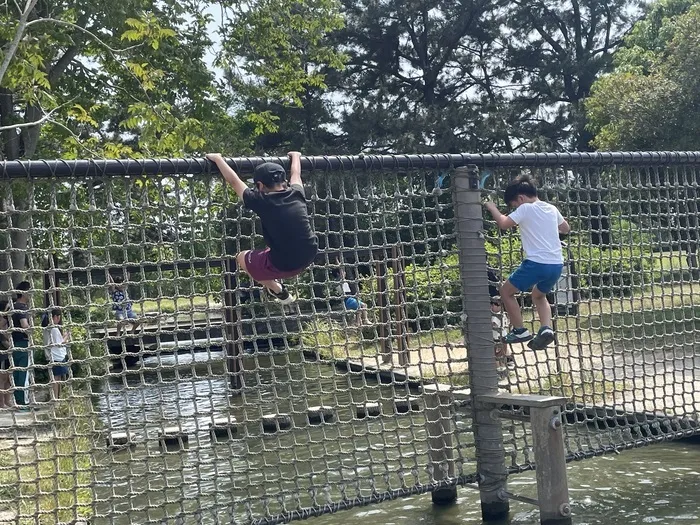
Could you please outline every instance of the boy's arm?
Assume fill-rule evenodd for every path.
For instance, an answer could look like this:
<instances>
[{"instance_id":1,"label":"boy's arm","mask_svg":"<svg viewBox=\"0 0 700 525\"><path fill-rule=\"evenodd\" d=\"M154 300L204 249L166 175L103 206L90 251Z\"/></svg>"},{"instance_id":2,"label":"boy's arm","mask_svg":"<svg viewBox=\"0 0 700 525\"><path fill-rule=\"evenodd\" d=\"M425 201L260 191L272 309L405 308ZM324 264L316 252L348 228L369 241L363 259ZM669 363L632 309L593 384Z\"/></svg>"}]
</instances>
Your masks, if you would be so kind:
<instances>
[{"instance_id":1,"label":"boy's arm","mask_svg":"<svg viewBox=\"0 0 700 525\"><path fill-rule=\"evenodd\" d=\"M242 181L233 169L229 166L221 155L217 153L211 153L206 155L207 159L215 163L224 178L232 187L240 199L243 199L243 195L246 189L248 189L247 185Z\"/></svg>"},{"instance_id":2,"label":"boy's arm","mask_svg":"<svg viewBox=\"0 0 700 525\"><path fill-rule=\"evenodd\" d=\"M112 293L114 289L114 283L113 279L109 270L107 272L107 283L108 293Z\"/></svg>"},{"instance_id":3,"label":"boy's arm","mask_svg":"<svg viewBox=\"0 0 700 525\"><path fill-rule=\"evenodd\" d=\"M300 163L301 153L299 152L293 151L288 153L291 162L290 169L290 185L299 184L297 185L302 185L301 172L301 161Z\"/></svg>"},{"instance_id":4,"label":"boy's arm","mask_svg":"<svg viewBox=\"0 0 700 525\"><path fill-rule=\"evenodd\" d=\"M568 223L563 217L559 211L557 209L558 217L558 229L559 233L564 234L568 234L570 231L570 227Z\"/></svg>"},{"instance_id":5,"label":"boy's arm","mask_svg":"<svg viewBox=\"0 0 700 525\"><path fill-rule=\"evenodd\" d=\"M485 203L486 209L490 212L494 220L500 229L505 230L515 227L517 223L507 216L502 214L498 209L495 203L491 201Z\"/></svg>"}]
</instances>

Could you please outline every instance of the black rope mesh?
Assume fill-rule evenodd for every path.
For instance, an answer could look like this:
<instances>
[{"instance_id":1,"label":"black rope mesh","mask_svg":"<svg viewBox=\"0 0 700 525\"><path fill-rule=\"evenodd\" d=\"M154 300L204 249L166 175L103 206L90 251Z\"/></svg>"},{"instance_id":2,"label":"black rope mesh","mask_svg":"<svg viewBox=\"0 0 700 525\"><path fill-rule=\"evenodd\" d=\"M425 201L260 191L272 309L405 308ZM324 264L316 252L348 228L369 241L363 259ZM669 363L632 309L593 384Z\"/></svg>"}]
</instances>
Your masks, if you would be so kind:
<instances>
[{"instance_id":1,"label":"black rope mesh","mask_svg":"<svg viewBox=\"0 0 700 525\"><path fill-rule=\"evenodd\" d=\"M92 523L276 523L477 481L469 377L497 369L501 391L566 396L566 451L571 461L698 432L696 334L698 278L698 153L605 153L561 155L455 155L304 158L303 173L311 219L321 247L314 265L289 283L299 300L286 308L267 298L261 287L235 269L234 254L264 245L259 224L202 159L0 162L0 288L8 299L21 280L31 281L29 347L4 349L12 379L9 391L26 410L0 410L0 521L52 523L88 520ZM453 194L454 168L476 163L486 190L496 197L509 179L526 171L538 181L542 197L557 205L574 229L564 240L568 271L552 295L557 342L542 352L512 345L513 367L494 359L469 362L464 336L463 304L477 293L462 284ZM513 406L500 408L507 466L512 474L534 467L526 409ZM500 234L484 215L466 218L482 222L490 277L504 280L523 258L517 232ZM47 358L40 318L58 308L62 314L62 329L73 337L67 348L69 373L57 400L52 392L54 364ZM117 322L111 291L120 277L135 319ZM265 158L232 159L244 179ZM529 295L521 295L527 323L534 318ZM480 291L488 277L486 271L472 280Z\"/></svg>"}]
</instances>

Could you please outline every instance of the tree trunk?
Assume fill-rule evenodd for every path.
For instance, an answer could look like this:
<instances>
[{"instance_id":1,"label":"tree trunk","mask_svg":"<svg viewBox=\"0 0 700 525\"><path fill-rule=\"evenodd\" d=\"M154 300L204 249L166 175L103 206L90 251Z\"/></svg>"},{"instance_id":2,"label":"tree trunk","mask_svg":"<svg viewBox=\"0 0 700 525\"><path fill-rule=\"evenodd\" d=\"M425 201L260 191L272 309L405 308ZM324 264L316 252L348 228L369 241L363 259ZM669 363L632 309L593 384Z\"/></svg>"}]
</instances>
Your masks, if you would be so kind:
<instances>
[{"instance_id":1,"label":"tree trunk","mask_svg":"<svg viewBox=\"0 0 700 525\"><path fill-rule=\"evenodd\" d=\"M3 196L1 200L0 208L7 213L5 223L0 226L6 230L4 235L0 236L0 290L7 290L22 280L26 264L26 256L29 238L29 229L31 222L29 214L25 213L19 213L13 210L29 209L26 202L22 202L19 206L12 202L12 193L3 187ZM9 184L5 187L10 189Z\"/></svg>"},{"instance_id":2,"label":"tree trunk","mask_svg":"<svg viewBox=\"0 0 700 525\"><path fill-rule=\"evenodd\" d=\"M23 157L30 160L35 154L39 139L41 129L41 125L37 125L25 128L24 128L22 133L23 153ZM25 122L35 122L41 119L43 115L39 107L31 105L26 108Z\"/></svg>"},{"instance_id":3,"label":"tree trunk","mask_svg":"<svg viewBox=\"0 0 700 525\"><path fill-rule=\"evenodd\" d=\"M19 158L20 154L20 146L19 135L16 131L11 129L2 132L0 138L2 142L2 157L6 160L14 160ZM14 114L13 93L9 90L5 88L0 88L0 126L5 126L15 124L14 119Z\"/></svg>"}]
</instances>

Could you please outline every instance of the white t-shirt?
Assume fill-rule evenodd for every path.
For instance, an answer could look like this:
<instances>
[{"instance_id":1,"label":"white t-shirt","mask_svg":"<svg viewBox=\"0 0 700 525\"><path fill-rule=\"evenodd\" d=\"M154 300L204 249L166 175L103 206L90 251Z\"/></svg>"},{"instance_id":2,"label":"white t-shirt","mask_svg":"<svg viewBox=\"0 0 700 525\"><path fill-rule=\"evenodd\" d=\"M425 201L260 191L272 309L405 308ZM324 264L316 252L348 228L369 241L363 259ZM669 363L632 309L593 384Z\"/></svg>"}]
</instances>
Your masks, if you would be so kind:
<instances>
[{"instance_id":1,"label":"white t-shirt","mask_svg":"<svg viewBox=\"0 0 700 525\"><path fill-rule=\"evenodd\" d=\"M519 226L522 244L527 259L533 262L544 264L563 264L562 248L559 236L558 226L563 223L564 219L556 207L546 202L538 200L534 202L522 204L508 216Z\"/></svg>"},{"instance_id":2,"label":"white t-shirt","mask_svg":"<svg viewBox=\"0 0 700 525\"><path fill-rule=\"evenodd\" d=\"M54 362L60 362L64 361L67 355L67 351L60 329L54 326L52 327L44 327L43 332L44 346L47 347L45 351L47 360Z\"/></svg>"},{"instance_id":3,"label":"white t-shirt","mask_svg":"<svg viewBox=\"0 0 700 525\"><path fill-rule=\"evenodd\" d=\"M492 326L492 336L494 341L501 341L501 338L507 336L509 332L510 323L508 317L506 313L498 314L494 314L493 311L491 316Z\"/></svg>"}]
</instances>

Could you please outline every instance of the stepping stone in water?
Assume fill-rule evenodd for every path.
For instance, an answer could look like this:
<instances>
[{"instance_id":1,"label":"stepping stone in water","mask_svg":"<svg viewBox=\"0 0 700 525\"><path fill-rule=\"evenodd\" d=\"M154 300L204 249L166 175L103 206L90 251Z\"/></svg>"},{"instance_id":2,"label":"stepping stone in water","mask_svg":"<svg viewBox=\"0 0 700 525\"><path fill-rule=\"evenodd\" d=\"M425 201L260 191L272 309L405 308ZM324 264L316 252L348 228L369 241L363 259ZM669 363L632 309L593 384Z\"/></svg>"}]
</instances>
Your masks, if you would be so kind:
<instances>
[{"instance_id":1,"label":"stepping stone in water","mask_svg":"<svg viewBox=\"0 0 700 525\"><path fill-rule=\"evenodd\" d=\"M378 403L372 402L368 402L363 404L359 404L355 406L356 414L357 419L363 419L367 417L376 417L381 415L381 405Z\"/></svg>"},{"instance_id":2,"label":"stepping stone in water","mask_svg":"<svg viewBox=\"0 0 700 525\"><path fill-rule=\"evenodd\" d=\"M263 416L262 421L263 431L266 433L273 433L279 430L286 430L291 428L293 424L292 418L286 414L275 414Z\"/></svg>"},{"instance_id":3,"label":"stepping stone in water","mask_svg":"<svg viewBox=\"0 0 700 525\"><path fill-rule=\"evenodd\" d=\"M237 434L237 423L234 417L227 418L226 416L221 418L215 418L211 424L210 422L209 428L212 440L213 441L232 439L235 434Z\"/></svg>"},{"instance_id":4,"label":"stepping stone in water","mask_svg":"<svg viewBox=\"0 0 700 525\"><path fill-rule=\"evenodd\" d=\"M322 406L317 406L309 407L307 413L308 419L310 424L315 424L328 423L332 422L335 418L335 410L331 407L320 405Z\"/></svg>"},{"instance_id":5,"label":"stepping stone in water","mask_svg":"<svg viewBox=\"0 0 700 525\"><path fill-rule=\"evenodd\" d=\"M189 438L188 434L178 426L172 426L174 427L169 427L159 430L158 438L160 446L163 450L184 448L188 444Z\"/></svg>"},{"instance_id":6,"label":"stepping stone in water","mask_svg":"<svg viewBox=\"0 0 700 525\"><path fill-rule=\"evenodd\" d=\"M415 397L410 397L406 398L398 398L394 400L394 404L396 413L401 414L407 413L413 411L419 411L420 409L419 399Z\"/></svg>"}]
</instances>

